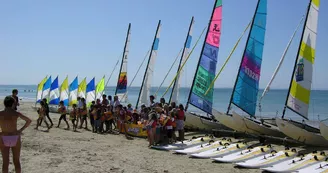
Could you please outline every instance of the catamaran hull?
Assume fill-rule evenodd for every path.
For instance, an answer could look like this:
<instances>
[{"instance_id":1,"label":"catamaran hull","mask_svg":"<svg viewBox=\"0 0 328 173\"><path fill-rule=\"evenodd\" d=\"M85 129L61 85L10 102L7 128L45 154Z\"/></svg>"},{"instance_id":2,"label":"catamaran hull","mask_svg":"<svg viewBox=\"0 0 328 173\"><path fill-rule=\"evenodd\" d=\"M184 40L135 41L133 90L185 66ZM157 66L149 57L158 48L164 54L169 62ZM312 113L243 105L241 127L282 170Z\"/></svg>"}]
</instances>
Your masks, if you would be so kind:
<instances>
[{"instance_id":1,"label":"catamaran hull","mask_svg":"<svg viewBox=\"0 0 328 173\"><path fill-rule=\"evenodd\" d=\"M327 140L328 140L328 126L327 126L322 122L320 122L320 132L323 137Z\"/></svg>"},{"instance_id":2,"label":"catamaran hull","mask_svg":"<svg viewBox=\"0 0 328 173\"><path fill-rule=\"evenodd\" d=\"M210 131L214 129L220 129L224 128L223 125L217 122L212 121L204 118L199 115L190 112L186 112L185 114L186 118L185 124L185 128L189 129L206 130Z\"/></svg>"},{"instance_id":3,"label":"catamaran hull","mask_svg":"<svg viewBox=\"0 0 328 173\"><path fill-rule=\"evenodd\" d=\"M255 122L255 121L245 117L243 117L238 114L234 112L233 114L233 118L238 120L236 122L240 123L244 123L247 129L247 132L252 134L259 135L265 135L279 137L285 137L285 135L281 132L280 132L278 127L276 126L270 125L264 122L264 125L259 122Z\"/></svg>"},{"instance_id":4,"label":"catamaran hull","mask_svg":"<svg viewBox=\"0 0 328 173\"><path fill-rule=\"evenodd\" d=\"M293 139L308 145L318 146L327 147L328 145L328 141L319 133L311 132L306 130L302 128L297 126L291 122L283 119L277 118L276 121L276 123L280 130L282 132L286 135Z\"/></svg>"}]
</instances>

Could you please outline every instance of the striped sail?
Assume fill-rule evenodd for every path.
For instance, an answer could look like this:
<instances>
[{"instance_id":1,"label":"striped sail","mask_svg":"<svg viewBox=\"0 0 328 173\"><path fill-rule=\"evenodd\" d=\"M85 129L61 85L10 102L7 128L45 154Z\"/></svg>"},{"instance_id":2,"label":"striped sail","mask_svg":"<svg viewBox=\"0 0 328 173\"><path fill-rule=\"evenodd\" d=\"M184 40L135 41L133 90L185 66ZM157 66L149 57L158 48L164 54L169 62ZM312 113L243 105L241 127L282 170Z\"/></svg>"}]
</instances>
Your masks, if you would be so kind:
<instances>
[{"instance_id":1,"label":"striped sail","mask_svg":"<svg viewBox=\"0 0 328 173\"><path fill-rule=\"evenodd\" d=\"M105 84L105 75L99 82L96 87L96 99L102 99L102 95L104 94Z\"/></svg>"},{"instance_id":2,"label":"striped sail","mask_svg":"<svg viewBox=\"0 0 328 173\"><path fill-rule=\"evenodd\" d=\"M192 86L191 92L189 96L188 103L200 109L209 114L212 114L213 96L213 87L205 97L206 90L210 87L211 82L214 79L216 71L217 59L220 43L221 30L222 14L222 0L216 0L213 10L205 41L203 47L196 71L196 74Z\"/></svg>"},{"instance_id":3,"label":"striped sail","mask_svg":"<svg viewBox=\"0 0 328 173\"><path fill-rule=\"evenodd\" d=\"M138 105L141 104L147 104L147 101L150 95L150 90L152 82L152 79L155 61L157 56L157 53L159 45L160 29L161 25L161 21L159 19L159 21L156 32L155 37L153 42L151 51L146 68L145 73L140 90L138 99L136 104L136 108L138 108Z\"/></svg>"},{"instance_id":4,"label":"striped sail","mask_svg":"<svg viewBox=\"0 0 328 173\"><path fill-rule=\"evenodd\" d=\"M128 56L129 50L130 38L131 32L130 34L131 24L129 24L127 33L125 45L122 59L120 71L119 75L116 89L115 93L118 97L121 102L125 102L127 98L127 97L123 95L126 95L127 91L127 70Z\"/></svg>"},{"instance_id":5,"label":"striped sail","mask_svg":"<svg viewBox=\"0 0 328 173\"><path fill-rule=\"evenodd\" d=\"M84 78L81 82L78 87L78 97L83 98L87 97L85 96L86 92L86 78Z\"/></svg>"},{"instance_id":6,"label":"striped sail","mask_svg":"<svg viewBox=\"0 0 328 173\"><path fill-rule=\"evenodd\" d=\"M261 67L265 36L266 27L267 7L267 0L259 0L257 6L255 14L252 23L251 28L241 62L236 82L234 88L232 97L231 102L241 109L245 112L252 116L255 116L256 109L257 103L257 99L259 88L259 84Z\"/></svg>"},{"instance_id":7,"label":"striped sail","mask_svg":"<svg viewBox=\"0 0 328 173\"><path fill-rule=\"evenodd\" d=\"M310 96L313 72L313 68L315 57L315 53L317 30L318 17L320 1L318 0L312 0L309 5L308 14L306 20L300 45L299 44L299 49L296 62L294 68L292 80L290 85L288 98L287 101L287 107L300 115L305 118L309 117L308 116L308 111L310 99Z\"/></svg>"},{"instance_id":8,"label":"striped sail","mask_svg":"<svg viewBox=\"0 0 328 173\"><path fill-rule=\"evenodd\" d=\"M78 87L78 77L76 77L72 82L69 87L69 105L72 106L73 104L77 104Z\"/></svg>"},{"instance_id":9,"label":"striped sail","mask_svg":"<svg viewBox=\"0 0 328 173\"><path fill-rule=\"evenodd\" d=\"M51 83L51 75L44 84L43 87L42 91L42 95L41 99L45 99L43 98L47 99L47 102L49 102L49 98Z\"/></svg>"},{"instance_id":10,"label":"striped sail","mask_svg":"<svg viewBox=\"0 0 328 173\"><path fill-rule=\"evenodd\" d=\"M184 44L184 48L182 53L178 68L177 72L178 74L179 70L186 60L187 56L188 58L189 50L191 45L192 37L192 30L194 22L194 17L192 17L189 28L186 40ZM179 91L181 79L180 77L182 73L180 72L178 76L176 78L173 85L171 94L170 98L169 103L174 102L178 103L179 93Z\"/></svg>"},{"instance_id":11,"label":"striped sail","mask_svg":"<svg viewBox=\"0 0 328 173\"><path fill-rule=\"evenodd\" d=\"M38 85L37 92L36 103L40 103L41 99L42 101L42 96L43 86L47 80L48 77L46 76Z\"/></svg>"},{"instance_id":12,"label":"striped sail","mask_svg":"<svg viewBox=\"0 0 328 173\"><path fill-rule=\"evenodd\" d=\"M94 78L87 84L86 91L86 103L88 107L90 106L92 101L95 101L95 78Z\"/></svg>"},{"instance_id":13,"label":"striped sail","mask_svg":"<svg viewBox=\"0 0 328 173\"><path fill-rule=\"evenodd\" d=\"M59 98L60 94L59 92L58 75L52 83L50 88L49 103L50 104L54 105L58 105L59 103Z\"/></svg>"},{"instance_id":14,"label":"striped sail","mask_svg":"<svg viewBox=\"0 0 328 173\"><path fill-rule=\"evenodd\" d=\"M68 79L68 75L63 82L60 88L60 101L63 101L65 106L68 106L69 102L69 92Z\"/></svg>"}]
</instances>

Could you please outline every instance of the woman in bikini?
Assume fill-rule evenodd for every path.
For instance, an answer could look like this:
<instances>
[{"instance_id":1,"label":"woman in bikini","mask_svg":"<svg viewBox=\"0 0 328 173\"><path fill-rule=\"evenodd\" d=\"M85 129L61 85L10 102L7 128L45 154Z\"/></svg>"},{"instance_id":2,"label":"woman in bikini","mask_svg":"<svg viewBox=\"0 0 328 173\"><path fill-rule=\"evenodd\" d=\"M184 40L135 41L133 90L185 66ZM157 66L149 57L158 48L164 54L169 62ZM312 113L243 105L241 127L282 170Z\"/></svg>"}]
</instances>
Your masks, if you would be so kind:
<instances>
[{"instance_id":1,"label":"woman in bikini","mask_svg":"<svg viewBox=\"0 0 328 173\"><path fill-rule=\"evenodd\" d=\"M70 128L66 118L66 113L67 113L65 105L64 107L64 102L62 101L60 101L58 111L61 115L59 119L59 121L57 127L58 128L59 128L61 121L61 120L65 121L65 122L67 126L66 130L67 129L68 130Z\"/></svg>"},{"instance_id":2,"label":"woman in bikini","mask_svg":"<svg viewBox=\"0 0 328 173\"><path fill-rule=\"evenodd\" d=\"M4 103L5 109L2 111L0 111L0 126L2 131L0 133L1 138L0 139L0 145L2 156L3 165L2 166L2 172L7 173L9 172L8 167L9 169L9 164L10 148L12 149L13 161L13 165L14 163L16 173L21 173L20 157L21 145L21 140L20 136L23 130L24 130L30 125L31 121L29 118L14 110L13 106L15 102L14 98L10 97L12 96L8 96L4 99ZM23 119L26 123L25 124L21 129L17 130L17 122L18 118L19 118Z\"/></svg>"},{"instance_id":3,"label":"woman in bikini","mask_svg":"<svg viewBox=\"0 0 328 173\"><path fill-rule=\"evenodd\" d=\"M41 124L42 121L44 121L47 127L46 133L47 131L48 133L50 128L51 128L48 123L46 119L47 110L46 105L44 101L41 101L40 103L41 107L38 111L39 115L39 118L37 120L37 125L35 129L38 130L38 128Z\"/></svg>"}]
</instances>

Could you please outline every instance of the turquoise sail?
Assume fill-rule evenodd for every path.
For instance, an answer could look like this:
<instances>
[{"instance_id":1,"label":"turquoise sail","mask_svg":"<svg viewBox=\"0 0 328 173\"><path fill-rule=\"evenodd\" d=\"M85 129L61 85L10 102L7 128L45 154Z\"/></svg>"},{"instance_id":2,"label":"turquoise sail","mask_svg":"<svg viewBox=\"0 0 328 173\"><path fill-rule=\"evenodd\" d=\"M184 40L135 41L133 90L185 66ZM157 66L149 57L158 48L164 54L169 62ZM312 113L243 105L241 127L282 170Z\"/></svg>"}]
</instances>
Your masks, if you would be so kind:
<instances>
[{"instance_id":1,"label":"turquoise sail","mask_svg":"<svg viewBox=\"0 0 328 173\"><path fill-rule=\"evenodd\" d=\"M257 99L259 88L259 84L261 67L263 50L264 46L266 26L267 10L267 0L259 0L257 6L246 45L245 51L244 51L236 81L233 92L230 104L232 103L251 116L255 116L256 109L257 103Z\"/></svg>"}]
</instances>

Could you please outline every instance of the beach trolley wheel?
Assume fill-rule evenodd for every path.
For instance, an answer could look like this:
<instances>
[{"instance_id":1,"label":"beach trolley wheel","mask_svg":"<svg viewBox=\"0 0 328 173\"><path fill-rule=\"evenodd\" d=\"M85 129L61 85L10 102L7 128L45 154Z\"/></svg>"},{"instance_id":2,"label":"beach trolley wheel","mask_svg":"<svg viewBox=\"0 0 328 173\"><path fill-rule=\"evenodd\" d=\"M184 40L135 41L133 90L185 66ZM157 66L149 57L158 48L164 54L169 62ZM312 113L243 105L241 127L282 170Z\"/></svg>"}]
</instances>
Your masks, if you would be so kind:
<instances>
[{"instance_id":1,"label":"beach trolley wheel","mask_svg":"<svg viewBox=\"0 0 328 173\"><path fill-rule=\"evenodd\" d=\"M201 139L202 142L204 142L203 136Z\"/></svg>"},{"instance_id":2,"label":"beach trolley wheel","mask_svg":"<svg viewBox=\"0 0 328 173\"><path fill-rule=\"evenodd\" d=\"M321 154L319 155L325 156L325 152L323 151L319 153Z\"/></svg>"},{"instance_id":3,"label":"beach trolley wheel","mask_svg":"<svg viewBox=\"0 0 328 173\"><path fill-rule=\"evenodd\" d=\"M248 149L253 149L253 146L249 146L249 147L246 148Z\"/></svg>"},{"instance_id":4,"label":"beach trolley wheel","mask_svg":"<svg viewBox=\"0 0 328 173\"><path fill-rule=\"evenodd\" d=\"M215 141L214 140L210 140L209 143L210 144L214 143Z\"/></svg>"},{"instance_id":5,"label":"beach trolley wheel","mask_svg":"<svg viewBox=\"0 0 328 173\"><path fill-rule=\"evenodd\" d=\"M314 157L314 158L317 162L318 160L318 158L316 154Z\"/></svg>"},{"instance_id":6,"label":"beach trolley wheel","mask_svg":"<svg viewBox=\"0 0 328 173\"><path fill-rule=\"evenodd\" d=\"M192 139L196 139L198 137L194 136L193 135Z\"/></svg>"},{"instance_id":7,"label":"beach trolley wheel","mask_svg":"<svg viewBox=\"0 0 328 173\"><path fill-rule=\"evenodd\" d=\"M227 140L227 141L232 142L231 138L230 138L228 139Z\"/></svg>"},{"instance_id":8,"label":"beach trolley wheel","mask_svg":"<svg viewBox=\"0 0 328 173\"><path fill-rule=\"evenodd\" d=\"M316 154L317 152L317 150L315 150L311 153Z\"/></svg>"},{"instance_id":9,"label":"beach trolley wheel","mask_svg":"<svg viewBox=\"0 0 328 173\"><path fill-rule=\"evenodd\" d=\"M296 153L297 152L295 148L294 147L291 151Z\"/></svg>"},{"instance_id":10,"label":"beach trolley wheel","mask_svg":"<svg viewBox=\"0 0 328 173\"><path fill-rule=\"evenodd\" d=\"M271 153L272 156L276 156L274 155L278 152L276 150L272 150Z\"/></svg>"},{"instance_id":11,"label":"beach trolley wheel","mask_svg":"<svg viewBox=\"0 0 328 173\"><path fill-rule=\"evenodd\" d=\"M285 150L289 150L291 149L287 146L286 145Z\"/></svg>"},{"instance_id":12,"label":"beach trolley wheel","mask_svg":"<svg viewBox=\"0 0 328 173\"><path fill-rule=\"evenodd\" d=\"M223 137L222 140L226 140L226 137Z\"/></svg>"}]
</instances>

